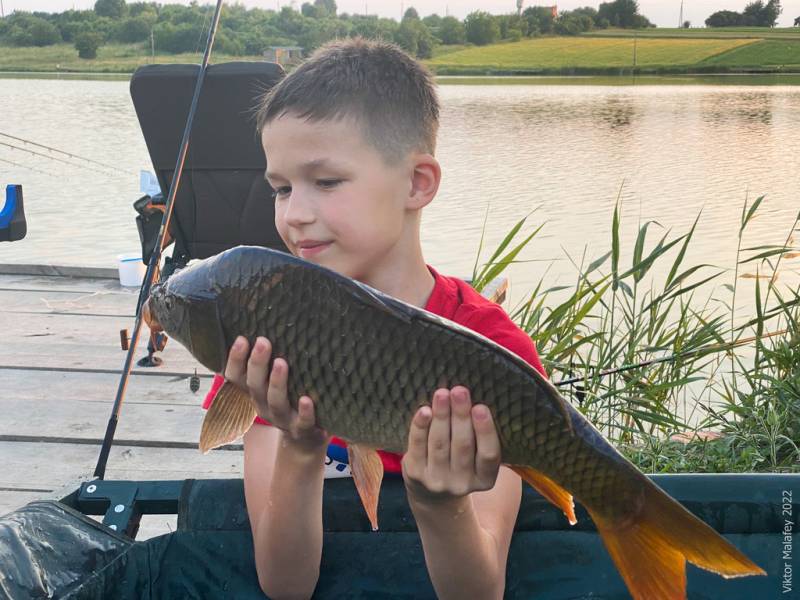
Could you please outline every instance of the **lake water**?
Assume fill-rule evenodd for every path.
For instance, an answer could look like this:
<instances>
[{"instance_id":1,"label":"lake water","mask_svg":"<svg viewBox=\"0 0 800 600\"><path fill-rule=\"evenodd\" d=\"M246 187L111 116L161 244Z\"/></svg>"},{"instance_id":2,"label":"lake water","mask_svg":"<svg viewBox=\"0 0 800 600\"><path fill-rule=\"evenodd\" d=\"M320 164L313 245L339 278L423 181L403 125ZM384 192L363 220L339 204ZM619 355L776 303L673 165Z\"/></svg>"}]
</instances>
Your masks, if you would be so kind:
<instances>
[{"instance_id":1,"label":"lake water","mask_svg":"<svg viewBox=\"0 0 800 600\"><path fill-rule=\"evenodd\" d=\"M520 258L529 262L512 266L512 296L519 300L548 269L549 284L573 282L575 271L567 255L579 260L586 247L587 261L609 251L612 210L619 195L623 206L623 257L629 257L640 221L655 219L663 230L685 233L701 210L702 216L687 263L705 262L733 268L741 207L744 200L766 194L766 200L747 233L745 247L785 241L800 205L800 87L770 79L736 79L737 85L709 84L707 80L690 80L696 85L665 79L614 82L585 79L529 81L522 85L487 80L439 86L442 109L438 155L444 175L439 195L423 217L423 242L427 260L448 274L468 275L471 271L488 208L485 247L493 249L518 219L532 210L531 227L544 223L544 228ZM116 254L138 249L132 202L139 197L138 172L151 166L125 81L0 78L0 133L28 139L115 166L117 171L67 158L68 165L6 146L23 144L0 135L0 184L21 183L24 187L29 233L25 241L0 245L0 263L41 263L114 267ZM796 275L796 267L788 260L783 281Z\"/></svg>"}]
</instances>

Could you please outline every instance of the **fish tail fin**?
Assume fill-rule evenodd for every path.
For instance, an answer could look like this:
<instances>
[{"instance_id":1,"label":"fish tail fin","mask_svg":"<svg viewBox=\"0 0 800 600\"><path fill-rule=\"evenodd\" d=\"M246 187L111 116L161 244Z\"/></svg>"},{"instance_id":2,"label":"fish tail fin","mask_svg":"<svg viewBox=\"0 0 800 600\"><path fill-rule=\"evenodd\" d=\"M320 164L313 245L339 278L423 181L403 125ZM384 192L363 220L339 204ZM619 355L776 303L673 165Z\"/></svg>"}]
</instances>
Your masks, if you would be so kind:
<instances>
[{"instance_id":1,"label":"fish tail fin","mask_svg":"<svg viewBox=\"0 0 800 600\"><path fill-rule=\"evenodd\" d=\"M217 393L205 416L202 426L199 443L199 448L204 454L212 449L234 441L240 437L252 426L256 413L249 395L234 384L226 381Z\"/></svg>"},{"instance_id":2,"label":"fish tail fin","mask_svg":"<svg viewBox=\"0 0 800 600\"><path fill-rule=\"evenodd\" d=\"M572 495L552 480L539 471L528 466L514 465L506 465L521 477L526 482L539 492L542 496L564 512L570 524L574 526L577 522L574 510L574 504Z\"/></svg>"},{"instance_id":3,"label":"fish tail fin","mask_svg":"<svg viewBox=\"0 0 800 600\"><path fill-rule=\"evenodd\" d=\"M751 575L765 575L766 573L711 527L695 516L647 479L641 512L630 521L621 525L613 519L605 517L596 510L588 509L609 552L633 597L637 600L682 600L686 598L685 560L727 578Z\"/></svg>"}]
</instances>

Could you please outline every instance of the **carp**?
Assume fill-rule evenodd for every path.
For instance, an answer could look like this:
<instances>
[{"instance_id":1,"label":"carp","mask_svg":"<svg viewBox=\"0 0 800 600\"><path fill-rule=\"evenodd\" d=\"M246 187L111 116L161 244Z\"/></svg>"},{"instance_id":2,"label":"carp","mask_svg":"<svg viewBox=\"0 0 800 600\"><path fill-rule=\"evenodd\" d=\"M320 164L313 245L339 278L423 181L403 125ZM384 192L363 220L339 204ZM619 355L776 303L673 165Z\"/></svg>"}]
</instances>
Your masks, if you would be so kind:
<instances>
[{"instance_id":1,"label":"carp","mask_svg":"<svg viewBox=\"0 0 800 600\"><path fill-rule=\"evenodd\" d=\"M527 362L484 336L325 268L284 253L263 248L240 246L186 267L153 288L142 315L152 328L161 329L185 346L198 361L214 372L223 373L231 346L239 334L254 342L259 335L271 340L274 357L283 357L289 365L288 390L291 403L306 394L314 401L317 424L331 434L347 439L353 478L372 525L377 529L377 500L384 469L375 449L403 453L412 419L419 407L430 403L434 390L461 385L469 389L473 402L486 405L491 411L501 446L503 462L563 512L571 524L576 523L573 496L585 506L634 599L643 600L686 598L685 561L728 578L766 573L718 533L679 504L623 457L582 414L561 396L553 385ZM256 412L247 392L228 382L219 391L203 422L199 448L204 452L239 438L253 423Z\"/></svg>"}]
</instances>

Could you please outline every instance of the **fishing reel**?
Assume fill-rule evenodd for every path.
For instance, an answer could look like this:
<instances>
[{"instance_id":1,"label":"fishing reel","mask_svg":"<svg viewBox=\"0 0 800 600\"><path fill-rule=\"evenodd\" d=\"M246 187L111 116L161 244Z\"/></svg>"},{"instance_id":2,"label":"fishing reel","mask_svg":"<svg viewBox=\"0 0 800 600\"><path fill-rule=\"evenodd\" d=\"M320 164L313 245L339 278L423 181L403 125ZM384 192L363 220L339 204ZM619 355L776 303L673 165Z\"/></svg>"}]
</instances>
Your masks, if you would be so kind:
<instances>
[{"instance_id":1,"label":"fishing reel","mask_svg":"<svg viewBox=\"0 0 800 600\"><path fill-rule=\"evenodd\" d=\"M141 367L158 367L164 362L160 357L153 355L157 352L163 351L168 340L167 335L162 332L151 332L148 342L148 355L137 361L137 365ZM122 351L128 351L130 346L130 337L127 328L119 330L120 342Z\"/></svg>"}]
</instances>

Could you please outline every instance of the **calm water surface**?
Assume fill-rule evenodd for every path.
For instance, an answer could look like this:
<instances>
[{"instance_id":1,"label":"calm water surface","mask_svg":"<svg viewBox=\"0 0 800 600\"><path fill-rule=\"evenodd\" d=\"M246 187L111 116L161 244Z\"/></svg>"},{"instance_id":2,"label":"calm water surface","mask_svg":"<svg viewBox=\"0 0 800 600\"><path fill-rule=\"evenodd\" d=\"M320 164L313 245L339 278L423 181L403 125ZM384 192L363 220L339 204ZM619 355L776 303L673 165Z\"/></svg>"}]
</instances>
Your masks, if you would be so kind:
<instances>
[{"instance_id":1,"label":"calm water surface","mask_svg":"<svg viewBox=\"0 0 800 600\"><path fill-rule=\"evenodd\" d=\"M655 219L663 230L685 233L701 210L702 216L688 260L733 267L741 205L746 198L768 197L746 236L745 246L784 242L800 206L800 87L788 85L681 85L664 80L639 82L635 85L600 85L592 79L560 86L544 80L534 85L500 85L472 80L470 85L441 85L442 111L438 153L444 172L440 193L423 218L423 244L429 262L448 274L470 274L488 209L485 246L493 248L520 217L532 211L531 225L546 225L521 258L529 262L512 267L513 298L519 299L546 273L551 284L572 282L575 272L568 255L579 261L586 248L587 261L610 250L611 216L618 195L623 204L623 251L629 258L640 221ZM0 78L0 132L36 141L116 166L120 171L91 171L0 145L0 184L22 183L30 232L24 241L0 245L0 263L37 263L115 266L115 255L139 248L131 204L138 196L138 172L151 166L125 81L104 81ZM788 260L783 281L790 281L797 268ZM21 144L0 135L1 143Z\"/></svg>"}]
</instances>

